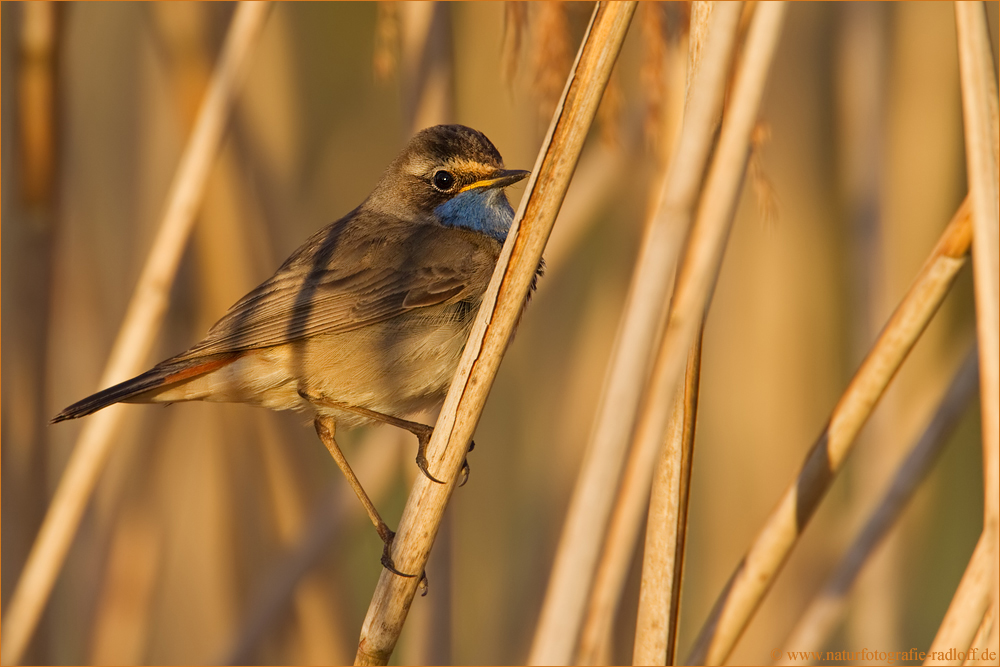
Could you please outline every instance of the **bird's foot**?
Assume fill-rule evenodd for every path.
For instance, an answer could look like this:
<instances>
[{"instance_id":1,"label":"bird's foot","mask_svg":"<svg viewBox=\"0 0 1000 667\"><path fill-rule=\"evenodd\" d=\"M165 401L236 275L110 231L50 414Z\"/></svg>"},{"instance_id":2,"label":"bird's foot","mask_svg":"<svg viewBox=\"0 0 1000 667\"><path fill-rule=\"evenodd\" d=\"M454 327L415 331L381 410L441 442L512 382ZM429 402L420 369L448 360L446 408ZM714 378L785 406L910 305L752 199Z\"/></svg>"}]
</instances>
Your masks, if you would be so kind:
<instances>
[{"instance_id":1,"label":"bird's foot","mask_svg":"<svg viewBox=\"0 0 1000 667\"><path fill-rule=\"evenodd\" d=\"M297 393L305 400L315 404L355 413L383 423L387 423L409 431L418 439L418 448L415 461L418 468L430 481L440 484L445 482L437 478L429 471L429 464L426 454L433 432L433 427L423 424L387 415L364 408L345 404L320 396L310 394L300 387ZM470 469L467 459L462 464L459 486L464 486L468 480ZM468 451L472 451L476 444L472 440Z\"/></svg>"},{"instance_id":2,"label":"bird's foot","mask_svg":"<svg viewBox=\"0 0 1000 667\"><path fill-rule=\"evenodd\" d=\"M459 488L463 486L467 483L471 470L468 461L467 456L463 461L461 472L461 476L459 484ZM470 441L470 445L468 451L470 452L475 448L475 444L474 440Z\"/></svg>"},{"instance_id":3,"label":"bird's foot","mask_svg":"<svg viewBox=\"0 0 1000 667\"><path fill-rule=\"evenodd\" d=\"M415 461L417 466L424 475L430 480L439 484L445 483L438 479L429 472L429 465L426 453L433 431L432 427L422 425L414 423L414 427L419 426L422 428L410 428L411 432L418 438L418 448Z\"/></svg>"},{"instance_id":4,"label":"bird's foot","mask_svg":"<svg viewBox=\"0 0 1000 667\"><path fill-rule=\"evenodd\" d=\"M418 439L418 450L416 458L416 465L427 478L436 483L443 484L444 482L436 478L430 473L426 453L433 430L431 427L425 427L426 431L411 430ZM470 472L470 468L467 458L463 460L460 476L459 487L463 486L467 483ZM476 445L472 440L468 451L472 451Z\"/></svg>"},{"instance_id":5,"label":"bird's foot","mask_svg":"<svg viewBox=\"0 0 1000 667\"><path fill-rule=\"evenodd\" d=\"M405 578L412 578L418 575L405 573L397 569L391 556L391 549L396 533L383 525L383 527L377 527L380 538L382 538L384 545L382 556L380 561L383 567L392 573ZM422 572L420 576L423 591L423 595L426 595L426 575Z\"/></svg>"}]
</instances>

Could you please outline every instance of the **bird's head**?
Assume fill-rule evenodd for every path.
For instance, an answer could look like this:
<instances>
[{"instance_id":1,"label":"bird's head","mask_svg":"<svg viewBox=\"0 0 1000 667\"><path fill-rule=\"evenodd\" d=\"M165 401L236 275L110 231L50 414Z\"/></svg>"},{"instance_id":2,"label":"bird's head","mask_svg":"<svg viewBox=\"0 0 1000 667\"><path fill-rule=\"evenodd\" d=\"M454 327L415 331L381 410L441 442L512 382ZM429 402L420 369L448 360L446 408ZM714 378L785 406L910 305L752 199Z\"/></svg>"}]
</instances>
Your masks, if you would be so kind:
<instances>
[{"instance_id":1,"label":"bird's head","mask_svg":"<svg viewBox=\"0 0 1000 667\"><path fill-rule=\"evenodd\" d=\"M480 132L462 125L437 125L423 130L415 135L404 150L388 168L366 204L402 218L430 222L446 226L461 227L491 236L502 243L506 239L514 214L503 188L527 177L530 171L505 169L501 155L487 137Z\"/></svg>"}]
</instances>

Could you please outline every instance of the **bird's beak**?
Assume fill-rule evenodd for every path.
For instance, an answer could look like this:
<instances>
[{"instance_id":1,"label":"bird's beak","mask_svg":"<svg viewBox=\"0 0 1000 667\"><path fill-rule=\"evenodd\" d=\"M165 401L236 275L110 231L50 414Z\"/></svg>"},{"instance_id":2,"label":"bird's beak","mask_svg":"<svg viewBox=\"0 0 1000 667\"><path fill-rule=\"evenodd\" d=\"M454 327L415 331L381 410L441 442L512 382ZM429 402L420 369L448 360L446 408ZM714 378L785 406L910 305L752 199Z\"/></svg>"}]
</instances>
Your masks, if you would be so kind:
<instances>
[{"instance_id":1,"label":"bird's beak","mask_svg":"<svg viewBox=\"0 0 1000 667\"><path fill-rule=\"evenodd\" d=\"M474 182L462 188L459 192L480 188L503 188L522 180L530 175L530 171L522 170L498 170L488 178Z\"/></svg>"}]
</instances>

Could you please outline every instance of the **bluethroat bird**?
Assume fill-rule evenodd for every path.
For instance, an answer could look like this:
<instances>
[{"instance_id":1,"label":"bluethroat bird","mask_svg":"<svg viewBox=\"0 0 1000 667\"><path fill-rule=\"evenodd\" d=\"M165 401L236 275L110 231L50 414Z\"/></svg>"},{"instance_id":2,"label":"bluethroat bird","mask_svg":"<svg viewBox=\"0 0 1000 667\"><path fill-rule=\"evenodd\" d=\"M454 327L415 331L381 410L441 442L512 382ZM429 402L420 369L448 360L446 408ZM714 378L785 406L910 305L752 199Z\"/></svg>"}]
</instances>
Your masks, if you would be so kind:
<instances>
[{"instance_id":1,"label":"bluethroat bird","mask_svg":"<svg viewBox=\"0 0 1000 667\"><path fill-rule=\"evenodd\" d=\"M500 153L483 133L461 125L440 125L420 131L386 170L368 198L349 214L315 233L282 264L275 274L238 301L197 344L134 378L94 394L64 409L52 423L85 416L114 403L170 403L196 400L245 403L277 410L309 411L317 432L359 497L384 544L382 565L399 575L390 557L393 534L379 515L345 459L335 439L336 428L385 422L410 431L418 437L417 466L431 479L425 452L433 429L404 417L440 404L447 391L514 215L503 188L526 178L528 171L505 169Z\"/></svg>"}]
</instances>

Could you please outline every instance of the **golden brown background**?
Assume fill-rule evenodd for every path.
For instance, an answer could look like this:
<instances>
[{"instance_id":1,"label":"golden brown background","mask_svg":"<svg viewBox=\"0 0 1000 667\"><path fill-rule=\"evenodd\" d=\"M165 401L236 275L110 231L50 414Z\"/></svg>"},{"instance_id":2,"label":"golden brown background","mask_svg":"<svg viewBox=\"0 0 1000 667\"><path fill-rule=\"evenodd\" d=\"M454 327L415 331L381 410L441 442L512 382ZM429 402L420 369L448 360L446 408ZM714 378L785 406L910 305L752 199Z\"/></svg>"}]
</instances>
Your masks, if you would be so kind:
<instances>
[{"instance_id":1,"label":"golden brown background","mask_svg":"<svg viewBox=\"0 0 1000 667\"><path fill-rule=\"evenodd\" d=\"M967 189L953 8L950 3L792 4L760 115L770 134L755 156L761 172L746 185L705 333L679 655L684 655L721 587L796 469L869 345L908 286ZM164 208L166 193L233 10L230 3L73 3L54 7L51 99L28 108L23 82L38 74L25 41L25 5L2 4L2 483L2 602L5 607L81 424L46 425L58 410L94 391ZM132 406L26 660L44 663L341 663L350 660L379 570L380 543L305 418L236 405L185 404L170 407ZM486 132L512 168L531 168L592 4L526 5L518 51L502 3L447 3L428 11L370 3L278 3L270 12L175 285L169 312L150 364L194 343L231 303L262 280L311 232L357 206L414 129L435 121L461 122ZM470 482L453 496L447 526L431 555L429 597L416 599L393 661L401 663L519 664L527 655L568 499L588 436L652 191L656 151L669 149L669 137L650 137L659 117L678 105L685 9L642 3L547 252L550 265L505 360L476 434ZM840 556L926 421L975 334L971 276L967 268L868 425L856 451L733 655L735 663L766 663ZM982 528L982 481L978 402L972 403L934 470L855 587L849 618L827 646L833 650L927 648ZM385 428L353 432L341 442L391 525L398 519L415 467L413 437ZM436 11L440 53L425 81L405 56L408 25ZM630 662L638 580L636 566L622 605L612 660ZM309 566L293 594L282 595L298 563ZM997 4L988 4L996 50ZM515 207L523 186L509 190Z\"/></svg>"}]
</instances>

